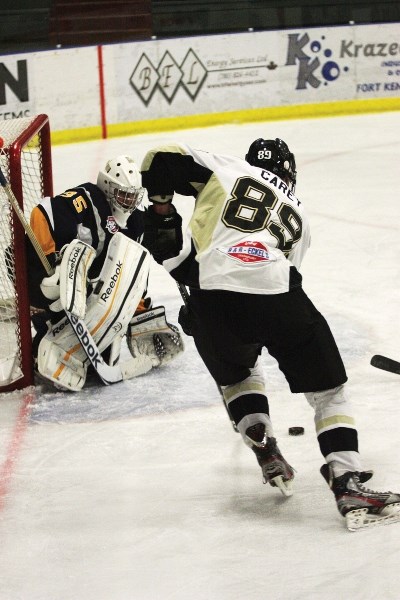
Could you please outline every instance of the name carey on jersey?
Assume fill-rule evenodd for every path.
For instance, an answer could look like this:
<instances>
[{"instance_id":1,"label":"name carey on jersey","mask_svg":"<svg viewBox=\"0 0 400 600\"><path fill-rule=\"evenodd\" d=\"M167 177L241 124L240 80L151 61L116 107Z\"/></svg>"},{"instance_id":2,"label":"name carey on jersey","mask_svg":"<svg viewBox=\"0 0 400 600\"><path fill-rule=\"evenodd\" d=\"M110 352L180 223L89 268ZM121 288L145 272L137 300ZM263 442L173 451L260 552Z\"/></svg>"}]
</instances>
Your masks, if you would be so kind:
<instances>
[{"instance_id":1,"label":"name carey on jersey","mask_svg":"<svg viewBox=\"0 0 400 600\"><path fill-rule=\"evenodd\" d=\"M300 207L301 203L295 196L290 189L282 180L272 173L270 171L262 170L261 177L270 184L277 188L279 190L283 192L288 198L290 200L294 202Z\"/></svg>"}]
</instances>

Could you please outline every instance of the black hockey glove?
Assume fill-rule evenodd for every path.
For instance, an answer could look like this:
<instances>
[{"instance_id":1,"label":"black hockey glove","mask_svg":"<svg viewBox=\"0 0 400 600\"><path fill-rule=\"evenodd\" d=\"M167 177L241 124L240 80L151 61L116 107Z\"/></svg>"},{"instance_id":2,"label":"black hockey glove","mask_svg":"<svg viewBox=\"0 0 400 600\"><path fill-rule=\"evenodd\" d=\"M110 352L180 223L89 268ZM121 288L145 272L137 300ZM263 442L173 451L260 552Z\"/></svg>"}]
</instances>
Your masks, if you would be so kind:
<instances>
[{"instance_id":1,"label":"black hockey glove","mask_svg":"<svg viewBox=\"0 0 400 600\"><path fill-rule=\"evenodd\" d=\"M193 317L192 313L187 305L183 305L180 309L178 317L178 321L184 333L189 336L193 335L192 331Z\"/></svg>"},{"instance_id":2,"label":"black hockey glove","mask_svg":"<svg viewBox=\"0 0 400 600\"><path fill-rule=\"evenodd\" d=\"M177 256L182 248L183 243L182 232L182 219L173 206L172 207L174 212L164 215L157 214L151 205L144 213L144 232L141 243L153 256L156 261L161 264L165 260Z\"/></svg>"}]
</instances>

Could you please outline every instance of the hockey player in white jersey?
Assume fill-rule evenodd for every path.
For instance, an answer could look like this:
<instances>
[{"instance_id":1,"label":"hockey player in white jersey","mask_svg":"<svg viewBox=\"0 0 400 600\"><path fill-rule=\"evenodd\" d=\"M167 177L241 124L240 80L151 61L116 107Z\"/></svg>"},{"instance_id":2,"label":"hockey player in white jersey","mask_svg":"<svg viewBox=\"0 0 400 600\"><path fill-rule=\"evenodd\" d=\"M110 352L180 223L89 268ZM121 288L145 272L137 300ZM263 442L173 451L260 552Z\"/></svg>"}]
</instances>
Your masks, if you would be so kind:
<instances>
[{"instance_id":1,"label":"hockey player in white jersey","mask_svg":"<svg viewBox=\"0 0 400 600\"><path fill-rule=\"evenodd\" d=\"M146 154L141 167L142 180L152 204L145 215L145 230L142 243L176 280L190 288L189 313L183 313L180 323L186 332L192 333L198 352L220 389L232 420L245 441L253 450L261 467L264 481L279 487L285 495L291 495L294 471L279 451L271 421L263 373L258 359L264 347L276 359L293 393L303 392L315 412L315 424L320 450L326 462L320 470L334 493L339 511L346 518L349 529L400 519L400 495L367 490L363 484L372 476L372 472L363 470L359 453L357 432L345 385L347 377L343 363L329 326L304 292L299 268L310 243L309 223L303 205L295 195L296 173L295 158L284 141L260 139L251 144L244 160L233 156L216 155L179 144L157 147ZM172 202L174 193L195 198L194 208L184 239L181 230L182 221Z\"/></svg>"}]
</instances>

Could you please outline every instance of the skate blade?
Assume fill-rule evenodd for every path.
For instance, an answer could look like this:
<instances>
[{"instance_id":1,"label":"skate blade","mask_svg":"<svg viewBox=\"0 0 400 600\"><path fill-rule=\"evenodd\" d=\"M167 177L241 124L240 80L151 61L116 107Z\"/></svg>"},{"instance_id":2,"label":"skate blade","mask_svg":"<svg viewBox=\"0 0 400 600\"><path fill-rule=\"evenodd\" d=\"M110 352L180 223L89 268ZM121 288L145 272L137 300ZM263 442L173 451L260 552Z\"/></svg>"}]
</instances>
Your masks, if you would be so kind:
<instances>
[{"instance_id":1,"label":"skate blade","mask_svg":"<svg viewBox=\"0 0 400 600\"><path fill-rule=\"evenodd\" d=\"M284 481L282 476L278 476L271 478L269 482L271 485L275 487L275 486L279 488L281 492L285 497L289 497L293 495L293 482L292 480L288 480Z\"/></svg>"},{"instance_id":2,"label":"skate blade","mask_svg":"<svg viewBox=\"0 0 400 600\"><path fill-rule=\"evenodd\" d=\"M349 531L355 531L381 525L391 524L400 521L400 503L394 503L389 506L386 514L369 514L367 508L353 510L345 514L346 524ZM387 512L389 508L390 512Z\"/></svg>"}]
</instances>

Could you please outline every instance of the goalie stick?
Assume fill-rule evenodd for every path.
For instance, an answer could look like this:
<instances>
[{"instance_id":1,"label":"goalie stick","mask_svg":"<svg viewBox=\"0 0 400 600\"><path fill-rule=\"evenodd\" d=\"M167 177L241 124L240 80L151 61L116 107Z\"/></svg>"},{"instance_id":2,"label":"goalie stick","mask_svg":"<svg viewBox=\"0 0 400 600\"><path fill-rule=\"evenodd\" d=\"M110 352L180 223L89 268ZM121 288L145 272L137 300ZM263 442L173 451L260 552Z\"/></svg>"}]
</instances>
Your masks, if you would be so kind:
<instances>
[{"instance_id":1,"label":"goalie stick","mask_svg":"<svg viewBox=\"0 0 400 600\"><path fill-rule=\"evenodd\" d=\"M150 358L141 362L136 358L130 359L122 363L118 363L114 365L108 365L102 357L98 347L84 321L66 310L66 315L90 362L104 384L107 385L119 382L147 372L151 366Z\"/></svg>"},{"instance_id":2,"label":"goalie stick","mask_svg":"<svg viewBox=\"0 0 400 600\"><path fill-rule=\"evenodd\" d=\"M188 310L189 308L189 300L190 296L188 291L185 285L177 281L177 285L182 298L185 305ZM237 426L224 399L222 390L219 384L216 383L218 390L227 413L230 421L235 432L238 432Z\"/></svg>"},{"instance_id":3,"label":"goalie stick","mask_svg":"<svg viewBox=\"0 0 400 600\"><path fill-rule=\"evenodd\" d=\"M54 271L37 239L20 206L17 199L14 194L10 185L7 181L2 169L0 165L0 184L3 188L8 198L10 203L22 225L32 244L48 275L53 275Z\"/></svg>"},{"instance_id":4,"label":"goalie stick","mask_svg":"<svg viewBox=\"0 0 400 600\"><path fill-rule=\"evenodd\" d=\"M371 359L370 364L375 367L395 374L400 374L400 362L394 360L384 356L380 355L374 355Z\"/></svg>"},{"instance_id":5,"label":"goalie stick","mask_svg":"<svg viewBox=\"0 0 400 600\"><path fill-rule=\"evenodd\" d=\"M65 310L68 320L75 332L90 362L105 385L118 382L123 380L121 368L118 364L113 366L107 365L107 364L102 357L97 345L93 339L88 329L83 321L71 313L67 310Z\"/></svg>"}]
</instances>

